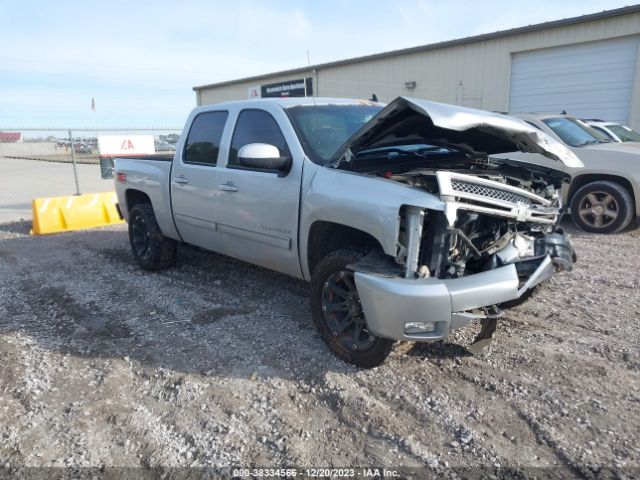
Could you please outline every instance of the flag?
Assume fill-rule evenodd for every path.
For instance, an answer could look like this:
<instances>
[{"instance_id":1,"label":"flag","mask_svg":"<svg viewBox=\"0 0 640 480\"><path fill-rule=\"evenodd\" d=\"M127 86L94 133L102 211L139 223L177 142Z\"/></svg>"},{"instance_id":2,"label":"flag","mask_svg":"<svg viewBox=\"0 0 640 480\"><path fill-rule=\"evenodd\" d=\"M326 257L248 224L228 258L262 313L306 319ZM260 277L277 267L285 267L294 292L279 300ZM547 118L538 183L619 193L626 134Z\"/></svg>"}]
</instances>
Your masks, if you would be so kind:
<instances>
[{"instance_id":1,"label":"flag","mask_svg":"<svg viewBox=\"0 0 640 480\"><path fill-rule=\"evenodd\" d=\"M95 100L93 96L92 98L91 105L91 110L95 112L96 108L95 104Z\"/></svg>"}]
</instances>

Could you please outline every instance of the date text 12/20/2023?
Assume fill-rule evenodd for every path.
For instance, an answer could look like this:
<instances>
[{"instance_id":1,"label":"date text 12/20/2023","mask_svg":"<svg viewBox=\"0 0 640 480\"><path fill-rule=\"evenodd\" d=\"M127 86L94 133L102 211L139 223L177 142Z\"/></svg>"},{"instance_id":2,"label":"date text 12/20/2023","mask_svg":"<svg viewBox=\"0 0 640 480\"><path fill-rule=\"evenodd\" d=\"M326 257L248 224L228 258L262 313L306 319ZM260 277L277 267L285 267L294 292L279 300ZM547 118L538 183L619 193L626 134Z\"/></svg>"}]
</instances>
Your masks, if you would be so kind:
<instances>
[{"instance_id":1,"label":"date text 12/20/2023","mask_svg":"<svg viewBox=\"0 0 640 480\"><path fill-rule=\"evenodd\" d=\"M308 478L389 478L398 477L399 473L395 470L383 468L306 468L302 469L298 468L282 468L278 469L270 468L235 468L232 473L234 478L293 478L297 477Z\"/></svg>"}]
</instances>

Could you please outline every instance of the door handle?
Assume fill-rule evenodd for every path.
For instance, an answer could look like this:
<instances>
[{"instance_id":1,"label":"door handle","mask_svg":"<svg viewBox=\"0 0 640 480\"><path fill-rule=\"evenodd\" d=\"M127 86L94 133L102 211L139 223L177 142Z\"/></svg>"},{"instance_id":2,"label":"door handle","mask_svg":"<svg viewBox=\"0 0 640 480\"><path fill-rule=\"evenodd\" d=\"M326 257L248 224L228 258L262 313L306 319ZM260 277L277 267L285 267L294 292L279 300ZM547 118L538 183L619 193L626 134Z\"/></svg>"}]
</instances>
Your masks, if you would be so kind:
<instances>
[{"instance_id":1,"label":"door handle","mask_svg":"<svg viewBox=\"0 0 640 480\"><path fill-rule=\"evenodd\" d=\"M228 192L236 192L239 190L238 189L233 183L229 181L224 184L220 184L219 187L220 190Z\"/></svg>"},{"instance_id":2,"label":"door handle","mask_svg":"<svg viewBox=\"0 0 640 480\"><path fill-rule=\"evenodd\" d=\"M182 176L179 176L175 177L173 181L174 183L179 185L188 184L188 182L189 182L187 178L181 175Z\"/></svg>"}]
</instances>

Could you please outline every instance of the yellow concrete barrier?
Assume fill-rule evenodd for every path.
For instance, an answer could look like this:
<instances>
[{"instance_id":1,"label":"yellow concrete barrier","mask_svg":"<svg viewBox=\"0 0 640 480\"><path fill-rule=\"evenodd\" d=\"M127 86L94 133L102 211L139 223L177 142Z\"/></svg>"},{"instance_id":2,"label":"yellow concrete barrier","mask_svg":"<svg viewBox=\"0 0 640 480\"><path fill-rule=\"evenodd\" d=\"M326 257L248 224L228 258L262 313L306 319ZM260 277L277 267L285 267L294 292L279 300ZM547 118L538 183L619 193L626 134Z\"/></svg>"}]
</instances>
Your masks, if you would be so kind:
<instances>
[{"instance_id":1,"label":"yellow concrete barrier","mask_svg":"<svg viewBox=\"0 0 640 480\"><path fill-rule=\"evenodd\" d=\"M86 194L80 195L32 199L33 219L32 234L40 235L91 228L108 225L123 223L118 214L116 208L117 197L115 192L102 192L104 193Z\"/></svg>"}]
</instances>

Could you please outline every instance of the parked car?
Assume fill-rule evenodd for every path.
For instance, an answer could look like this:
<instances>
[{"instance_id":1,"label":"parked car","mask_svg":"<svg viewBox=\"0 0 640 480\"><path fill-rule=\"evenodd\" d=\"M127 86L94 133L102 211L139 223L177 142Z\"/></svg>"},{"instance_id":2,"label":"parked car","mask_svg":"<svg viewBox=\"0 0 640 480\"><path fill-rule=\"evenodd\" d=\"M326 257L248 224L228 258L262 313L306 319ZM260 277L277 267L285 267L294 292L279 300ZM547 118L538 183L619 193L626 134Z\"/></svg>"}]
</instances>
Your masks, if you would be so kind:
<instances>
[{"instance_id":1,"label":"parked car","mask_svg":"<svg viewBox=\"0 0 640 480\"><path fill-rule=\"evenodd\" d=\"M612 142L608 141L604 136L573 116L559 114L533 114L514 114L545 133L562 142L577 155L584 164L584 168L577 170L570 169L566 170L572 177L571 185L563 190L564 203L569 206L571 217L574 223L583 230L596 233L613 233L623 230L640 215L640 144Z\"/></svg>"},{"instance_id":2,"label":"parked car","mask_svg":"<svg viewBox=\"0 0 640 480\"><path fill-rule=\"evenodd\" d=\"M640 142L640 134L629 127L618 123L599 120L582 120L588 125L595 130L601 133L611 140L617 142Z\"/></svg>"},{"instance_id":3,"label":"parked car","mask_svg":"<svg viewBox=\"0 0 640 480\"><path fill-rule=\"evenodd\" d=\"M86 143L80 142L82 143L76 143L74 140L74 149L75 153L84 154L88 154L92 153L92 147Z\"/></svg>"},{"instance_id":4,"label":"parked car","mask_svg":"<svg viewBox=\"0 0 640 480\"><path fill-rule=\"evenodd\" d=\"M169 143L169 142L162 140L155 140L155 150L158 152L172 152L176 150L176 149L175 145Z\"/></svg>"},{"instance_id":5,"label":"parked car","mask_svg":"<svg viewBox=\"0 0 640 480\"><path fill-rule=\"evenodd\" d=\"M569 238L557 226L559 217L557 188L571 179L563 171L510 160L491 160L486 156L520 149L545 155L555 164L579 167L580 162L568 148L522 121L494 113L400 97L384 108L376 103L344 99L310 98L267 99L232 102L195 108L188 119L173 159L159 156L115 158L115 181L119 210L128 223L132 254L142 269L155 270L175 263L177 242L189 243L311 282L311 309L315 323L324 341L339 358L367 368L380 364L389 353L394 340L431 342L444 339L450 331L479 320L483 328L472 348L480 348L490 340L503 303L525 299L534 287L561 270L570 270L576 258Z\"/></svg>"}]
</instances>

